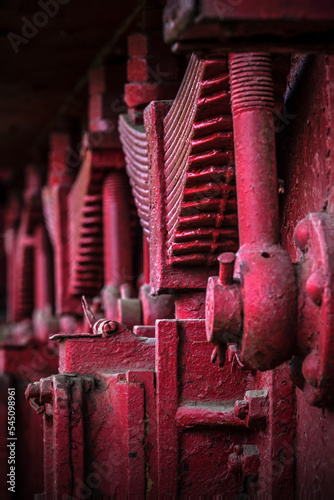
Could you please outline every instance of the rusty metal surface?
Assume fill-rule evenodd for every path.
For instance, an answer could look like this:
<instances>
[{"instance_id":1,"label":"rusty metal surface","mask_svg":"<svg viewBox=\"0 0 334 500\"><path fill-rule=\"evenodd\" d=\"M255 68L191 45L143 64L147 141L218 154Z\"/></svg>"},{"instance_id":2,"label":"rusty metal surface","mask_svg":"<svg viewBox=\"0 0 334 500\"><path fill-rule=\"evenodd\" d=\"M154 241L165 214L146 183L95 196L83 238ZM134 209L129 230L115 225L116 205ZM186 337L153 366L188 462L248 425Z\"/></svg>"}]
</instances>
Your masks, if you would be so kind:
<instances>
[{"instance_id":1,"label":"rusty metal surface","mask_svg":"<svg viewBox=\"0 0 334 500\"><path fill-rule=\"evenodd\" d=\"M156 327L156 339L138 338L122 325L109 338L65 335L60 342L60 373L29 386L26 394L37 411L44 414L46 471L45 480L46 499L57 493L77 495L82 485L96 494L155 498L159 495L198 495L198 488L208 496L226 491L233 496L255 490L264 495L275 493L273 498L279 498L281 493L292 499L292 429L290 425L292 408L292 389L284 370L262 376L253 371L242 369L231 359L221 371L209 359L210 347L204 336L204 320L190 320L176 321L160 320ZM279 458L284 453L287 463L281 463ZM156 392L154 388L154 373L156 377ZM279 474L272 474L278 466Z\"/></svg>"},{"instance_id":2,"label":"rusty metal surface","mask_svg":"<svg viewBox=\"0 0 334 500\"><path fill-rule=\"evenodd\" d=\"M89 131L85 135L82 145L82 164L80 170L68 196L68 211L69 225L68 229L70 276L70 287L72 295L79 295L87 292L91 295L97 294L103 286L105 279L103 260L103 253L105 248L103 242L103 200L111 202L110 197L102 195L102 188L105 177L112 171L121 169L125 166L123 154L119 147L119 140L116 127L117 115L111 106L117 86L117 79L113 81L106 67L91 71L90 75L89 122ZM106 280L108 285L111 278L109 269L106 269ZM109 243L113 241L108 233L105 238ZM112 189L111 176L108 185ZM122 196L121 190L118 196ZM117 173L113 176L117 178ZM114 89L111 93L110 88ZM108 230L108 224L105 229Z\"/></svg>"}]
</instances>

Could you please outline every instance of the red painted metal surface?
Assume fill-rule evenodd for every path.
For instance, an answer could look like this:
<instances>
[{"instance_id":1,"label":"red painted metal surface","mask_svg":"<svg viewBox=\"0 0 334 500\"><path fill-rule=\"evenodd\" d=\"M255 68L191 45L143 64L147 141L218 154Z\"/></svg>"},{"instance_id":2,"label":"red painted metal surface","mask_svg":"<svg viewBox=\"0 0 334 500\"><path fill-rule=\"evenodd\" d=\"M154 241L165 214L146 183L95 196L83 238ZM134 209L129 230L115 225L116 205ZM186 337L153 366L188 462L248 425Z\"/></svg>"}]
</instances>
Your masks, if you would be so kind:
<instances>
[{"instance_id":1,"label":"red painted metal surface","mask_svg":"<svg viewBox=\"0 0 334 500\"><path fill-rule=\"evenodd\" d=\"M267 493L277 489L286 492L288 499L292 486L292 429L288 424L292 411L292 398L291 387L284 371L275 373L275 378L242 369L232 359L221 371L209 361L210 345L205 341L203 320L161 321L156 324L156 339L139 338L121 324L114 323L117 328L106 337L97 334L55 335L60 341L60 375L53 376L29 387L27 394L39 412L44 412L46 469L45 484L46 498L53 498L54 494L79 495L80 488L111 496L134 495L156 498L156 496L197 495L199 490L214 495L227 490L233 496L239 492L250 493L253 489ZM260 469L259 455L264 459L269 441L275 451L273 457L266 456L264 467ZM279 444L271 434L273 426L281 429ZM277 407L274 419L268 427L269 410ZM279 462L280 467L279 477L271 474ZM280 463L281 454L290 459L285 463ZM199 477L199 464L207 473ZM234 458L236 448L240 462ZM272 384L282 384L273 390ZM156 373L156 391L153 384ZM83 422L88 433L82 430Z\"/></svg>"},{"instance_id":2,"label":"red painted metal surface","mask_svg":"<svg viewBox=\"0 0 334 500\"><path fill-rule=\"evenodd\" d=\"M3 454L1 464L1 477L5 479L8 469L8 450L7 446L8 426L8 412L7 408L8 388L15 388L15 411L16 415L15 426L17 439L15 449L16 462L15 463L16 477L21 476L21 482L16 484L16 491L18 498L33 498L35 493L43 490L44 483L43 472L43 456L44 452L43 433L40 418L29 406L23 395L28 384L37 381L44 376L48 376L57 370L58 362L58 350L56 346L30 339L24 342L10 341L2 342L0 349L0 382L2 390L1 425L1 449ZM12 494L8 490L8 484L2 481L0 493L3 499L12 498Z\"/></svg>"},{"instance_id":3,"label":"red painted metal surface","mask_svg":"<svg viewBox=\"0 0 334 500\"><path fill-rule=\"evenodd\" d=\"M47 333L60 351L58 374L53 361L16 382L21 395L28 381L26 397L37 412L24 418L35 430L44 418L44 499L57 498L245 498L260 499L331 498L333 494L333 333L333 178L332 158L333 60L320 55L291 65L284 107L292 102L291 126L282 107L282 81L286 77L285 58L273 57L278 81L272 77L271 56L265 51L300 47L308 30L321 29L318 42L306 42L319 50L331 23L331 5L320 1L317 20L310 9L303 29L299 21L304 10L296 10L296 1L284 7L233 3L233 17L226 16L215 25L219 2L167 2L167 37L178 38L178 49L192 52L183 81L179 85L179 66L161 41L160 8L145 11L146 32L129 38L128 83L125 88L126 113L120 96L124 81L120 65L95 69L90 76L88 114L89 131L84 134L81 157L74 176L68 172L70 139L61 133L52 137L48 182L42 193L46 223L54 251L56 309L58 323L54 322L46 235L40 211L30 209L38 198L33 188L26 193L27 208L17 231L13 218L8 220L8 256L12 266L21 255L17 275L21 278L10 293L14 312L28 320L14 326L15 342L1 346L1 390L6 390L24 362L31 368L34 356L51 349ZM38 458L29 473L37 480L30 482L26 494L41 492L41 438L39 434ZM295 15L290 36L286 40L287 13ZM274 27L277 38L265 45L267 29ZM33 295L24 285L31 274L35 276ZM263 38L248 42L261 23ZM32 333L38 339L31 343L21 341ZM34 259L24 253L27 246L35 251ZM233 54L222 54L221 40ZM21 241L20 252L10 252ZM28 438L29 454L34 439ZM2 412L0 426L7 422Z\"/></svg>"},{"instance_id":4,"label":"red painted metal surface","mask_svg":"<svg viewBox=\"0 0 334 500\"><path fill-rule=\"evenodd\" d=\"M122 324L115 323L116 330L106 337L84 334L72 336L58 335L60 342L60 375L53 376L29 387L27 397L35 402L44 414L44 423L46 444L45 479L46 498L60 498L64 495L71 495L77 498L82 490L118 497L138 495L142 496L146 490L156 496L156 440L154 382L153 375L155 340L137 337ZM53 447L46 446L51 442L55 443Z\"/></svg>"},{"instance_id":5,"label":"red painted metal surface","mask_svg":"<svg viewBox=\"0 0 334 500\"><path fill-rule=\"evenodd\" d=\"M330 83L333 77L333 57L320 56L307 56L294 62L292 74L289 81L291 89L288 94L286 102L288 113L294 117L278 136L278 161L279 175L285 179L285 191L281 201L281 224L282 244L288 249L293 262L298 262L303 256L294 239L294 229L299 221L303 220L309 214L322 212L333 215L333 152L332 148L333 132L331 125L333 113L333 90ZM334 420L332 411L310 406L301 390L296 387L296 497L332 497L334 489L334 479L332 474L333 436ZM305 260L309 260L306 251Z\"/></svg>"},{"instance_id":6,"label":"red painted metal surface","mask_svg":"<svg viewBox=\"0 0 334 500\"><path fill-rule=\"evenodd\" d=\"M333 407L334 390L333 351L334 338L333 289L333 252L334 224L333 217L327 214L309 214L306 218L299 222L295 231L295 237L297 244L304 254L304 258L296 265L297 281L299 287L298 294L299 305L298 340L299 354L302 360L301 372L294 373L298 380L302 374L302 383L296 381L296 385L303 389L305 397L309 403L318 406L326 406ZM293 371L300 358L296 358L291 366Z\"/></svg>"},{"instance_id":7,"label":"red painted metal surface","mask_svg":"<svg viewBox=\"0 0 334 500\"><path fill-rule=\"evenodd\" d=\"M274 99L270 55L250 53L230 55L230 72L237 187L239 233L241 246L238 252L238 283L225 278L209 282L207 298L207 335L209 340L225 345L228 341L237 342L242 333L242 337L240 350L242 359L251 367L262 370L267 370L280 364L291 357L295 342L296 303L295 280L292 265L287 251L283 250L278 243L278 192L273 109ZM233 268L230 273L233 277Z\"/></svg>"},{"instance_id":8,"label":"red painted metal surface","mask_svg":"<svg viewBox=\"0 0 334 500\"><path fill-rule=\"evenodd\" d=\"M154 156L163 152L162 141L153 143L155 118L159 117L159 132L164 125L162 119L168 106L158 103L151 106L147 116L149 144L150 187L154 188L159 207L150 207L150 222L151 292L155 291L156 279L163 283L170 272L174 280L176 320L167 318L174 315L174 297L164 293L152 297L147 286L142 287L138 299L131 298L129 288L120 285L121 298L118 303L117 320L121 316L127 327L110 317L110 321L100 319L93 327L93 333L62 333L53 337L60 340L60 374L29 387L27 395L39 411L44 412L45 444L45 484L46 498L64 494L75 496L81 491L116 496L196 496L201 492L207 495L218 495L225 491L234 497L238 494L283 494L291 499L293 492L293 459L292 386L287 377L286 368L262 375L241 365L235 346L229 346L226 363L222 369L210 362L211 347L205 338L204 304L205 300L205 278L210 269L199 270L196 266L181 267L174 262L169 262L161 220L166 211L163 183L156 183ZM156 266L157 248L161 249L168 272ZM104 212L104 218L114 213L119 218L123 206L119 203ZM226 148L225 134L216 134L216 147ZM200 68L215 68L221 64L219 60L206 64L199 61ZM221 281L231 281L231 272L226 268L221 274ZM123 259L119 258L113 264L115 271L121 272ZM155 335L148 329L155 321ZM217 199L212 196L213 215ZM71 445L72 441L78 444L75 450ZM144 323L134 327L138 319ZM279 464L279 474L273 473ZM160 290L169 289L164 283ZM282 463L280 456L288 457ZM159 180L166 174L162 170ZM226 58L221 63L226 68ZM209 204L208 194L204 201ZM157 116L161 108L163 115Z\"/></svg>"},{"instance_id":9,"label":"red painted metal surface","mask_svg":"<svg viewBox=\"0 0 334 500\"><path fill-rule=\"evenodd\" d=\"M127 69L128 79L131 83L125 85L125 98L129 113L120 115L118 126L126 163L126 171L128 175L137 212L143 232L142 259L144 283L139 288L138 298L122 297L118 302L117 319L131 327L154 326L156 319L167 318L174 318L174 297L170 294L163 294L159 296L152 296L149 288L150 276L150 192L152 187L149 172L148 149L148 138L143 122L143 109L153 98L151 90L162 99L174 97L178 89L181 64L179 60L167 50L162 41L160 9L147 10L144 19L147 24L147 33L138 33L129 37L128 44L129 59ZM138 285L142 284L138 278Z\"/></svg>"},{"instance_id":10,"label":"red painted metal surface","mask_svg":"<svg viewBox=\"0 0 334 500\"><path fill-rule=\"evenodd\" d=\"M130 221L130 212L129 199L130 193L128 180L124 171L110 173L105 179L103 186L103 215L105 276L104 305L107 317L116 318L117 312L117 301L120 296L120 286L125 283L131 284L133 276L132 273L132 256ZM115 238L115 230L119 237Z\"/></svg>"},{"instance_id":11,"label":"red painted metal surface","mask_svg":"<svg viewBox=\"0 0 334 500\"><path fill-rule=\"evenodd\" d=\"M193 266L211 265L215 262L217 254L224 250L236 250L238 246L234 176L234 168L233 137L230 112L229 82L226 58L206 60L197 58L193 54L178 94L171 108L164 119L164 162L166 219L168 263L184 267ZM181 134L177 123L182 120L186 124Z\"/></svg>"}]
</instances>

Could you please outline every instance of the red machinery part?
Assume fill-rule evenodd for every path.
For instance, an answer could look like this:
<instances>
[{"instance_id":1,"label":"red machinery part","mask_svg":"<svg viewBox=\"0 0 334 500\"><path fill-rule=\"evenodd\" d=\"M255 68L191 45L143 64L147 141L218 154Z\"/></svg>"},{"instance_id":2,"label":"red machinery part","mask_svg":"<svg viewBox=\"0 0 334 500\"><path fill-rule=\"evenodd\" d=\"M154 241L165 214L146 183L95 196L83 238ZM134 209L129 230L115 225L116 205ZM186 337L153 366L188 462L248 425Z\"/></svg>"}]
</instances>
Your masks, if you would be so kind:
<instances>
[{"instance_id":1,"label":"red machinery part","mask_svg":"<svg viewBox=\"0 0 334 500\"><path fill-rule=\"evenodd\" d=\"M113 171L106 178L103 185L103 237L105 272L105 286L103 292L104 304L107 316L111 318L117 318L117 301L120 296L120 287L124 282L129 284L133 281L132 260L132 253L130 219L130 209L129 202L130 192L128 180L124 171ZM119 237L115 238L115 230Z\"/></svg>"},{"instance_id":2,"label":"red machinery part","mask_svg":"<svg viewBox=\"0 0 334 500\"><path fill-rule=\"evenodd\" d=\"M183 81L174 102L152 102L145 110L144 119L148 142L150 201L150 247L151 293L160 293L169 289L180 290L195 289L204 291L208 277L216 263L216 258L222 250L237 251L238 239L235 188L233 142L227 63L226 57L208 59L193 54L191 58ZM179 124L184 121L186 125L179 134Z\"/></svg>"},{"instance_id":3,"label":"red machinery part","mask_svg":"<svg viewBox=\"0 0 334 500\"><path fill-rule=\"evenodd\" d=\"M78 165L78 159L73 157L76 152L71 149L70 144L70 137L66 134L51 134L50 139L50 153L48 171L48 181L46 186L42 189L42 194L44 217L50 240L52 244L54 252L54 282L55 308L56 314L60 316L65 314L74 316L79 311L80 303L77 297L73 297L70 292L70 282L69 241L68 234L69 230L68 205L68 194L75 179L74 172ZM72 174L69 173L69 167Z\"/></svg>"},{"instance_id":4,"label":"red machinery part","mask_svg":"<svg viewBox=\"0 0 334 500\"><path fill-rule=\"evenodd\" d=\"M304 254L302 259L295 265L298 287L298 351L296 351L297 358L291 362L291 373L296 385L303 389L307 401L312 405L334 407L334 368L333 364L334 350L334 245L334 218L328 214L310 214L298 224L295 231L295 241Z\"/></svg>"},{"instance_id":5,"label":"red machinery part","mask_svg":"<svg viewBox=\"0 0 334 500\"><path fill-rule=\"evenodd\" d=\"M236 342L242 330L241 357L252 368L267 370L278 365L292 356L295 342L294 334L296 318L296 300L295 281L292 264L288 252L278 244L278 205L275 139L273 112L274 99L271 71L271 57L267 53L230 54L230 71L237 192L240 248L237 254L240 284L214 280L209 281L206 303L207 337L215 343L225 344L228 336L233 336L229 341Z\"/></svg>"},{"instance_id":6,"label":"red machinery part","mask_svg":"<svg viewBox=\"0 0 334 500\"><path fill-rule=\"evenodd\" d=\"M38 412L44 414L45 470L45 485L46 499L59 495L79 496L82 491L105 495L149 497L183 495L198 496L199 489L209 495L218 495L223 489L231 494L256 492L291 491L293 463L291 452L293 448L292 429L289 425L292 411L292 388L288 381L286 369L260 376L231 362L220 371L209 361L210 345L204 340L205 321L196 320L158 320L155 338L138 337L123 325L114 322L114 331L107 334L61 334L53 337L60 340L60 373L29 386L26 395ZM282 452L286 458L286 463L280 464ZM280 473L274 473L279 464Z\"/></svg>"},{"instance_id":7,"label":"red machinery part","mask_svg":"<svg viewBox=\"0 0 334 500\"><path fill-rule=\"evenodd\" d=\"M295 229L296 242L305 255L303 259L295 265L295 275L288 253L278 245L278 218L276 162L272 108L273 100L269 56L262 54L230 55L232 100L235 146L239 228L241 247L237 255L239 269L238 280L233 281L234 254L221 254L220 259L220 277L209 278L206 301L207 339L218 346L216 350L223 365L228 342L239 343L241 360L251 367L262 370L271 369L295 355L290 365L291 374L297 386L303 389L308 402L313 405L331 408L333 404L334 373L331 363L333 356L333 236L333 218L327 214L309 214ZM296 301L298 296L298 314Z\"/></svg>"}]
</instances>

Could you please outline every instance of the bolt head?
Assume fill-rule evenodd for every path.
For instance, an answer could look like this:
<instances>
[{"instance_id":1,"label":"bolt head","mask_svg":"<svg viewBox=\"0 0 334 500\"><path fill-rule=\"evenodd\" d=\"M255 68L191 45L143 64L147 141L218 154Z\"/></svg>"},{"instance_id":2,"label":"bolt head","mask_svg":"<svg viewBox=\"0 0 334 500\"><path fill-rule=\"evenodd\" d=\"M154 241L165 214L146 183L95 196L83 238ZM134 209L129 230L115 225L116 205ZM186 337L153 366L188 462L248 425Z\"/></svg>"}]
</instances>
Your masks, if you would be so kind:
<instances>
[{"instance_id":1,"label":"bolt head","mask_svg":"<svg viewBox=\"0 0 334 500\"><path fill-rule=\"evenodd\" d=\"M42 404L51 402L53 397L53 390L51 380L50 378L42 378L39 383L40 387L40 401Z\"/></svg>"}]
</instances>

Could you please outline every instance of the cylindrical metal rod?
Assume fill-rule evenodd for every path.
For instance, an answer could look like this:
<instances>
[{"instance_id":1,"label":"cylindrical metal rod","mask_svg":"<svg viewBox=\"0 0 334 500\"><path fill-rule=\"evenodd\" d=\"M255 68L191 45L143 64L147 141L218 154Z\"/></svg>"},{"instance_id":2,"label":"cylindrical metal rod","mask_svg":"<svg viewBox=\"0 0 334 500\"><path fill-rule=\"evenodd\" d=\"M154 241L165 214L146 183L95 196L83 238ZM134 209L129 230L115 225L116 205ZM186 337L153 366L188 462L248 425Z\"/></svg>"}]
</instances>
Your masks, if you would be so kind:
<instances>
[{"instance_id":1,"label":"cylindrical metal rod","mask_svg":"<svg viewBox=\"0 0 334 500\"><path fill-rule=\"evenodd\" d=\"M132 281L132 260L130 234L129 195L129 188L128 181L124 172L115 171L108 175L104 183L103 190L104 251L105 275L105 286L118 286L123 283Z\"/></svg>"},{"instance_id":2,"label":"cylindrical metal rod","mask_svg":"<svg viewBox=\"0 0 334 500\"><path fill-rule=\"evenodd\" d=\"M242 53L229 55L234 137L237 191L240 245L261 243L274 244L279 241L278 200L276 163L275 134L273 115L274 100L271 67L271 55L264 53Z\"/></svg>"},{"instance_id":3,"label":"cylindrical metal rod","mask_svg":"<svg viewBox=\"0 0 334 500\"><path fill-rule=\"evenodd\" d=\"M44 228L40 225L35 229L35 249L34 256L35 260L34 271L34 277L35 301L34 308L41 311L46 310L51 312L52 303L51 280L51 264L48 251L46 233Z\"/></svg>"}]
</instances>

